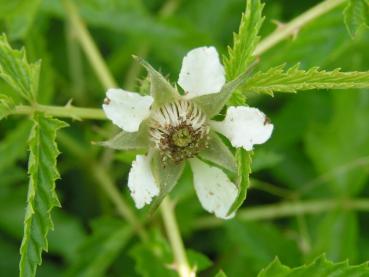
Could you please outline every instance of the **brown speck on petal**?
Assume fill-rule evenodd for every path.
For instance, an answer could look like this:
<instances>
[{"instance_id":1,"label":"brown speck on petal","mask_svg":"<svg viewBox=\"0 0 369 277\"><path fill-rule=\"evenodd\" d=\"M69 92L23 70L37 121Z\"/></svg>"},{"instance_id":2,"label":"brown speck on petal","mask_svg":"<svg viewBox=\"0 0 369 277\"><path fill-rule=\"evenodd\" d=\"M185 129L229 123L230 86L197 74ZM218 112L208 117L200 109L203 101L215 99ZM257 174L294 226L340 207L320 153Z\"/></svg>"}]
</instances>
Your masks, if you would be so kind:
<instances>
[{"instance_id":1,"label":"brown speck on petal","mask_svg":"<svg viewBox=\"0 0 369 277\"><path fill-rule=\"evenodd\" d=\"M105 105L109 105L111 102L111 100L110 99L106 97L103 102Z\"/></svg>"},{"instance_id":2,"label":"brown speck on petal","mask_svg":"<svg viewBox=\"0 0 369 277\"><path fill-rule=\"evenodd\" d=\"M262 124L266 125L271 123L271 120L266 116L265 115L264 123Z\"/></svg>"}]
</instances>

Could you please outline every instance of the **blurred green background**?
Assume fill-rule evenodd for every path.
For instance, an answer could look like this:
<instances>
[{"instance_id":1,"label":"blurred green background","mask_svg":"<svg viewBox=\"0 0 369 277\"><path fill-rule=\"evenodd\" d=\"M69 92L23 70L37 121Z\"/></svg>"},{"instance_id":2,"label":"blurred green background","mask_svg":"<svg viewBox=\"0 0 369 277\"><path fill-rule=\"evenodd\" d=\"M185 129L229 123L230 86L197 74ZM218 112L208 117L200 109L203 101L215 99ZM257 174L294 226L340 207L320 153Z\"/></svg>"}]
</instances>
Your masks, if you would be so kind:
<instances>
[{"instance_id":1,"label":"blurred green background","mask_svg":"<svg viewBox=\"0 0 369 277\"><path fill-rule=\"evenodd\" d=\"M369 91L362 90L328 91L324 90L272 96L248 94L248 104L260 108L270 117L275 127L272 139L255 150L251 188L243 208L260 207L283 201L299 202L308 200L362 198L369 197ZM116 183L128 203L134 208L126 186L127 174L135 153L107 151L91 145L91 141L106 139L118 131L108 122L67 120L70 126L59 133L58 142L62 154L59 159L59 169L62 177L56 185L63 208L53 211L55 230L49 234L49 253L43 254L43 264L38 270L38 276L176 276L167 266L172 259L159 216L155 216L148 225L147 230L152 236L150 243L141 243L137 237L118 232L126 223L119 218L114 207L98 185L107 176ZM349 259L354 264L369 260L369 216L365 213L358 213L347 206L311 215L303 215L256 221L232 220L213 225L206 224L210 216L201 207L192 188L190 173L188 169L172 195L177 201L177 217L187 248L191 249L190 258L198 262L201 276L212 276L221 268L230 276L254 276L277 256L287 265L296 266L311 261L322 252L334 261ZM182 58L190 48L206 45L215 45L222 54L232 42L232 32L237 31L241 15L245 8L245 0L83 0L75 1L84 20L120 87L137 92L146 74L130 56L134 54L144 57L174 83L177 78ZM0 0L0 32L5 32L13 46L25 46L30 61L42 59L40 98L42 104L65 105L71 98L75 106L100 107L105 94L104 90L80 47L60 1L56 0ZM292 65L300 61L302 69L317 66L327 69L341 68L348 71L369 69L369 31L362 32L353 41L348 34L342 19L342 6L306 26L295 39L289 39L263 54L258 66L263 69L284 63ZM27 187L27 140L31 124L20 116L14 116L0 122L0 276L18 276L19 248L23 232L23 224ZM276 28L274 19L285 23L320 1L308 0L267 0L264 12L266 18L261 33L263 38ZM11 92L11 88L1 81L0 90Z\"/></svg>"}]
</instances>

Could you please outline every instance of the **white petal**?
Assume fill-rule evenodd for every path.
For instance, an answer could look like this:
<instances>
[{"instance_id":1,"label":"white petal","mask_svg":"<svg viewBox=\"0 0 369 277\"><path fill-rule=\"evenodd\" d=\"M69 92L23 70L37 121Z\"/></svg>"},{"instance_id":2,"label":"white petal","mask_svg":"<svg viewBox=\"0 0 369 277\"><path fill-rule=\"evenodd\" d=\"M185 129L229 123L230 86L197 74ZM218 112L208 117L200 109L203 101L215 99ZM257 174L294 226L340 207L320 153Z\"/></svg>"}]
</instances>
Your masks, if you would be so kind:
<instances>
[{"instance_id":1,"label":"white petal","mask_svg":"<svg viewBox=\"0 0 369 277\"><path fill-rule=\"evenodd\" d=\"M150 107L153 102L153 98L150 96L142 96L137 93L130 92L119 89L110 89L106 92L107 97L104 102L103 109L106 115L113 123L121 128L125 131L129 132L133 132L138 131L140 123L149 115L150 111Z\"/></svg>"},{"instance_id":2,"label":"white petal","mask_svg":"<svg viewBox=\"0 0 369 277\"><path fill-rule=\"evenodd\" d=\"M211 121L211 125L215 130L228 138L234 147L242 147L248 151L252 150L254 144L261 144L267 141L271 136L273 129L273 125L268 120L264 113L255 108L247 107L229 107L225 119L221 122Z\"/></svg>"},{"instance_id":3,"label":"white petal","mask_svg":"<svg viewBox=\"0 0 369 277\"><path fill-rule=\"evenodd\" d=\"M201 47L192 50L183 58L181 70L179 76L178 83L188 94L189 98L195 97L201 95L215 93L219 92L225 83L225 73L224 68L220 62L217 50L213 47Z\"/></svg>"},{"instance_id":4,"label":"white petal","mask_svg":"<svg viewBox=\"0 0 369 277\"><path fill-rule=\"evenodd\" d=\"M137 155L135 161L133 161L131 170L130 170L128 178L128 186L131 192L131 195L134 200L135 204L137 208L141 208L152 201L152 198L159 194L159 188L156 184L153 176L151 171L150 164L151 158L147 156L141 155Z\"/></svg>"},{"instance_id":5,"label":"white petal","mask_svg":"<svg viewBox=\"0 0 369 277\"><path fill-rule=\"evenodd\" d=\"M214 213L218 218L228 219L233 217L234 213L228 216L227 213L237 197L238 193L236 186L232 183L224 172L220 169L209 165L195 158L190 160L191 167L193 172L195 190L203 208L209 212Z\"/></svg>"}]
</instances>

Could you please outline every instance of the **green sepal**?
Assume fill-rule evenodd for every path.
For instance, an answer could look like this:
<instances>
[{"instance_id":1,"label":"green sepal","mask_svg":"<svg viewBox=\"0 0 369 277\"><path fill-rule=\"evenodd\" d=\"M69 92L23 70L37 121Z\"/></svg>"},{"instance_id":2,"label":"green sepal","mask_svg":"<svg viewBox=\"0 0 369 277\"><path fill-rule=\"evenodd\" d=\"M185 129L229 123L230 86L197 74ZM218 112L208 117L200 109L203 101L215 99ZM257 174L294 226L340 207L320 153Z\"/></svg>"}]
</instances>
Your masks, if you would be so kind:
<instances>
[{"instance_id":1,"label":"green sepal","mask_svg":"<svg viewBox=\"0 0 369 277\"><path fill-rule=\"evenodd\" d=\"M160 193L153 201L150 207L150 214L153 214L160 205L165 196L172 190L177 183L183 172L184 168L185 162L175 163L168 159L164 164L159 152L157 151L153 153L151 164L151 168L156 184L159 185Z\"/></svg>"},{"instance_id":2,"label":"green sepal","mask_svg":"<svg viewBox=\"0 0 369 277\"><path fill-rule=\"evenodd\" d=\"M109 140L100 142L92 142L94 144L114 149L119 150L137 150L148 149L150 143L149 138L149 128L147 122L142 122L138 131L136 132L130 132L122 131L116 135L116 136Z\"/></svg>"},{"instance_id":3,"label":"green sepal","mask_svg":"<svg viewBox=\"0 0 369 277\"><path fill-rule=\"evenodd\" d=\"M154 99L153 108L159 107L165 104L173 101L179 98L179 94L176 89L172 86L164 76L153 68L150 64L143 59L139 57L133 56L140 64L146 68L150 77L150 94Z\"/></svg>"},{"instance_id":4,"label":"green sepal","mask_svg":"<svg viewBox=\"0 0 369 277\"><path fill-rule=\"evenodd\" d=\"M236 150L237 174L237 178L236 183L238 190L238 195L235 201L228 212L227 215L229 215L236 211L242 204L246 198L247 194L247 190L250 184L249 174L250 175L251 174L251 170L252 156L253 152L248 152L242 148L237 148Z\"/></svg>"},{"instance_id":5,"label":"green sepal","mask_svg":"<svg viewBox=\"0 0 369 277\"><path fill-rule=\"evenodd\" d=\"M246 83L246 81L250 75L255 63L253 63L246 72L242 73L235 79L225 84L220 92L218 93L204 95L193 98L192 101L198 105L207 116L208 118L212 118L220 112L227 102L232 94L237 88Z\"/></svg>"},{"instance_id":6,"label":"green sepal","mask_svg":"<svg viewBox=\"0 0 369 277\"><path fill-rule=\"evenodd\" d=\"M14 103L13 99L6 95L0 94L0 120L8 116L14 108L15 107L15 103Z\"/></svg>"},{"instance_id":7,"label":"green sepal","mask_svg":"<svg viewBox=\"0 0 369 277\"><path fill-rule=\"evenodd\" d=\"M209 134L208 147L200 152L199 155L200 158L210 162L227 170L233 173L237 173L236 160L232 153L229 149L215 132L211 131Z\"/></svg>"}]
</instances>

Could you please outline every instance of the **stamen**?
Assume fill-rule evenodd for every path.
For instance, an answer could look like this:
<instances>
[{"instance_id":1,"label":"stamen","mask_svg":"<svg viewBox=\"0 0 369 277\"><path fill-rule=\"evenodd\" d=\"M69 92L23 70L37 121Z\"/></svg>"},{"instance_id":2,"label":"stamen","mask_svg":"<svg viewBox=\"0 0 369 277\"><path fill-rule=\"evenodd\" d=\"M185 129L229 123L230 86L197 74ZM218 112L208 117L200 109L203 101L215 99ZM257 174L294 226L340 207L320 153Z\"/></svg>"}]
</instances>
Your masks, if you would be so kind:
<instances>
[{"instance_id":1,"label":"stamen","mask_svg":"<svg viewBox=\"0 0 369 277\"><path fill-rule=\"evenodd\" d=\"M179 100L165 105L156 110L157 111L153 113L150 131L151 139L155 147L160 151L163 162L167 161L169 159L175 162L179 162L186 159L191 158L197 154L203 149L207 147L209 128L207 124L206 116L203 113L194 103L184 100Z\"/></svg>"}]
</instances>

